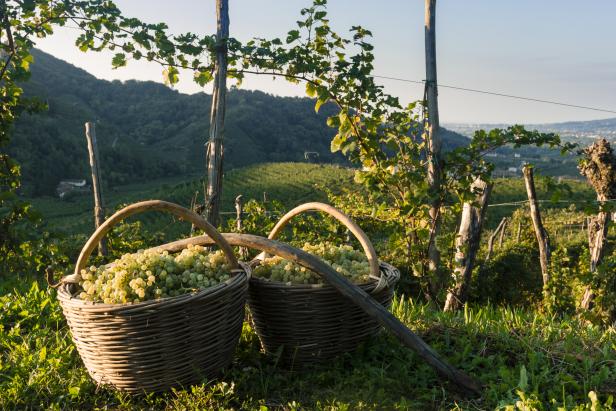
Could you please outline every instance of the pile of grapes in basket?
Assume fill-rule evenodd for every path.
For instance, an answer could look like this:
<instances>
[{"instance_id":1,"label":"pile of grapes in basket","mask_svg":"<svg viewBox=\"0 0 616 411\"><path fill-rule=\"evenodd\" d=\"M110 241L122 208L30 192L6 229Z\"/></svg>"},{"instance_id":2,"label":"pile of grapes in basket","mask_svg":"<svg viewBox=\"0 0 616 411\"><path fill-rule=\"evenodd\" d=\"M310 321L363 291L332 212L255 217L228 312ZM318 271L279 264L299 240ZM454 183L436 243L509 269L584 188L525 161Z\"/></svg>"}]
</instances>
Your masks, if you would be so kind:
<instances>
[{"instance_id":1,"label":"pile of grapes in basket","mask_svg":"<svg viewBox=\"0 0 616 411\"><path fill-rule=\"evenodd\" d=\"M222 251L208 252L203 247L190 245L175 256L165 251L142 251L132 254L125 254L119 259L109 264L98 267L92 266L81 271L81 280L79 284L82 290L79 294L79 298L86 301L114 304L135 303L148 300L177 296L214 286L229 279L230 267Z\"/></svg>"},{"instance_id":2,"label":"pile of grapes in basket","mask_svg":"<svg viewBox=\"0 0 616 411\"><path fill-rule=\"evenodd\" d=\"M336 245L325 241L324 243L314 244L305 243L302 250L319 257L329 264L339 273L355 283L364 283L369 281L370 268L368 260L364 253L355 249L348 245ZM254 269L253 275L273 281L286 283L287 285L302 284L319 284L323 283L322 278L317 274L307 269L282 258L277 256L266 258Z\"/></svg>"}]
</instances>

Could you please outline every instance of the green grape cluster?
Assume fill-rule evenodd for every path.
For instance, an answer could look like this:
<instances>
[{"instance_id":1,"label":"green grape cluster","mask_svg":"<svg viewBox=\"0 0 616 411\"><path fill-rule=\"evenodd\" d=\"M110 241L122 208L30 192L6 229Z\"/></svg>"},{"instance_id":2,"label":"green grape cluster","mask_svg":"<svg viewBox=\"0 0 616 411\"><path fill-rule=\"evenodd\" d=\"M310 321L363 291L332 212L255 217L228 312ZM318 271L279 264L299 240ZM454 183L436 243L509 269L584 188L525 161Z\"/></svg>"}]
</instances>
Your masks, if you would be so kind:
<instances>
[{"instance_id":1,"label":"green grape cluster","mask_svg":"<svg viewBox=\"0 0 616 411\"><path fill-rule=\"evenodd\" d=\"M339 273L355 283L362 283L369 281L370 267L367 258L363 252L356 250L352 247L347 245L338 246L331 243L326 242L314 245L307 243L301 248L305 251L321 258L335 269ZM256 276L274 281L286 283L287 285L296 284L318 284L323 283L322 278L317 274L312 271L277 256L273 256L263 260L260 265L256 267L253 273Z\"/></svg>"},{"instance_id":2,"label":"green grape cluster","mask_svg":"<svg viewBox=\"0 0 616 411\"><path fill-rule=\"evenodd\" d=\"M86 301L99 302L110 304L136 303L149 300L176 296L214 286L227 280L230 275L230 267L222 251L209 252L200 246L189 245L189 247L174 255L170 254L166 251L161 252L153 251L142 251L132 254L125 254L119 259L109 264L98 267L94 266L81 270L81 280L79 284L82 290L79 294L79 298Z\"/></svg>"}]
</instances>

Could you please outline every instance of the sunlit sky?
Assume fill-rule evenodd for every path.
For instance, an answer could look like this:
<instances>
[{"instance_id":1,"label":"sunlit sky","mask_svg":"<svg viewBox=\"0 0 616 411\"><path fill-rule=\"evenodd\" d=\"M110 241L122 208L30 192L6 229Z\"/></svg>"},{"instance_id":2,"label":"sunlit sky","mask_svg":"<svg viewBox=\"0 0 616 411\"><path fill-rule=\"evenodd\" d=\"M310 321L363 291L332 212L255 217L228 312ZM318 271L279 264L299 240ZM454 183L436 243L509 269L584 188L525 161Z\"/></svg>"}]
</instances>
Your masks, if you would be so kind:
<instances>
[{"instance_id":1,"label":"sunlit sky","mask_svg":"<svg viewBox=\"0 0 616 411\"><path fill-rule=\"evenodd\" d=\"M437 7L437 54L439 83L616 110L616 0L575 1L571 0L439 0ZM352 25L361 25L373 31L376 58L374 74L418 80L425 79L424 54L424 2L420 0L329 0L329 17L335 30L345 34ZM539 123L616 117L610 114L469 93L441 88L438 93L442 122L485 123ZM309 0L230 0L230 35L244 41L252 37L281 37L294 27L301 8L310 4ZM116 0L126 16L133 16L149 22L166 22L174 33L191 32L209 34L215 31L215 0ZM111 53L82 53L73 45L78 30L67 28L38 43L38 47L103 79L130 79L162 81L161 66L147 62L131 62L126 68L111 70ZM304 87L260 76L246 78L242 88L258 89L277 95L304 96ZM422 85L379 79L388 92L410 102L422 98ZM193 83L190 75L186 72L177 87L181 92L192 93L204 90Z\"/></svg>"}]
</instances>

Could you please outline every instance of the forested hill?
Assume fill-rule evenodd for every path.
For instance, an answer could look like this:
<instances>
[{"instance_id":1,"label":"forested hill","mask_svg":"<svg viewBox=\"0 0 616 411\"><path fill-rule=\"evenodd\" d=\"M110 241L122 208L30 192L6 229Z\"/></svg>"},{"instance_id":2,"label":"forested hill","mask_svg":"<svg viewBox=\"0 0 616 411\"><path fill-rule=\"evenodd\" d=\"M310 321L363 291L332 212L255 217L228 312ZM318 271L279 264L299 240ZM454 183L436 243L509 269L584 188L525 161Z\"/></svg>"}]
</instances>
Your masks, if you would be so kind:
<instances>
[{"instance_id":1,"label":"forested hill","mask_svg":"<svg viewBox=\"0 0 616 411\"><path fill-rule=\"evenodd\" d=\"M30 195L52 194L60 179L88 178L89 174L84 128L85 121L96 121L105 184L114 185L173 175L191 174L204 169L204 144L207 138L211 97L204 93L189 95L180 93L161 84L153 82L129 81L125 82L100 80L86 72L40 51L34 50L35 61L32 67L32 77L24 86L27 95L37 96L48 103L49 111L34 115L24 115L16 125L9 151L21 164L25 192ZM313 101L307 98L278 97L257 91L231 90L227 99L225 167L229 168L258 162L303 161L305 151L317 151L323 162L344 162L344 157L330 153L330 143L335 131L325 125L325 117L333 112L333 107L324 106L319 114L315 114ZM445 146L458 146L467 142L466 138L454 133L445 133Z\"/></svg>"}]
</instances>

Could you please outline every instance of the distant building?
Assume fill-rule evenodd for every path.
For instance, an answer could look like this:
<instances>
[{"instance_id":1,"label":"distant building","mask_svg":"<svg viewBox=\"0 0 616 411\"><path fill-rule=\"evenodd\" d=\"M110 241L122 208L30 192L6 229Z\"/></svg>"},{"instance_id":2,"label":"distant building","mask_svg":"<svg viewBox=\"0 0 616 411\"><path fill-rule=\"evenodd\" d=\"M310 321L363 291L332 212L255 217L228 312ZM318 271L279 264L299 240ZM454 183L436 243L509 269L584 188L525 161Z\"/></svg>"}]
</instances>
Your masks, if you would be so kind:
<instances>
[{"instance_id":1,"label":"distant building","mask_svg":"<svg viewBox=\"0 0 616 411\"><path fill-rule=\"evenodd\" d=\"M311 163L318 163L319 161L319 153L317 152L313 152L305 151L304 154L305 160L306 160Z\"/></svg>"},{"instance_id":2,"label":"distant building","mask_svg":"<svg viewBox=\"0 0 616 411\"><path fill-rule=\"evenodd\" d=\"M507 171L510 172L517 173L518 169L515 167L509 167Z\"/></svg>"},{"instance_id":3,"label":"distant building","mask_svg":"<svg viewBox=\"0 0 616 411\"><path fill-rule=\"evenodd\" d=\"M519 158L522 156L518 153L514 153L514 158Z\"/></svg>"},{"instance_id":4,"label":"distant building","mask_svg":"<svg viewBox=\"0 0 616 411\"><path fill-rule=\"evenodd\" d=\"M487 152L486 157L494 157L494 158L498 157L498 153L488 153Z\"/></svg>"},{"instance_id":5,"label":"distant building","mask_svg":"<svg viewBox=\"0 0 616 411\"><path fill-rule=\"evenodd\" d=\"M86 180L82 179L83 180L61 180L56 189L56 193L60 199L66 198L69 194L76 193L82 193L90 191L90 187L86 184Z\"/></svg>"}]
</instances>

